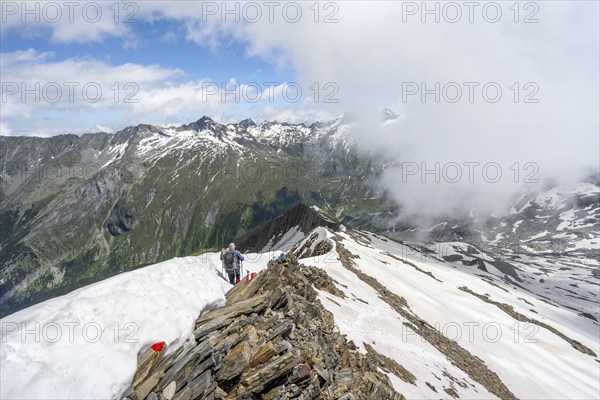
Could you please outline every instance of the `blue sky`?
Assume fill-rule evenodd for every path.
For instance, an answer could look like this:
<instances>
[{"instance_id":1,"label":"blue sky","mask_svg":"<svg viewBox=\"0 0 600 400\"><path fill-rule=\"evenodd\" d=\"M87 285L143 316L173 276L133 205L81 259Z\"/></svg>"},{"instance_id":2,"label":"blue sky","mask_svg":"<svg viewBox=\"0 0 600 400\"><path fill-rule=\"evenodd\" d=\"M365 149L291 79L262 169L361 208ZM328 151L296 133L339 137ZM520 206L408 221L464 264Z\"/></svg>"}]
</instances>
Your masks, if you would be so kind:
<instances>
[{"instance_id":1,"label":"blue sky","mask_svg":"<svg viewBox=\"0 0 600 400\"><path fill-rule=\"evenodd\" d=\"M293 66L248 53L248 42L227 32L210 32L210 26L222 24L220 15L212 16L212 21L203 22L199 17L203 9L200 2L179 3L174 14L162 13L159 2L136 3L136 23L116 22L111 2L91 2L102 6L103 16L98 22L92 23L75 10L73 22L68 17L69 9L59 2L62 17L55 23L43 9L44 3L38 3L38 12L27 15L19 2L10 6L2 5L2 83L2 134L32 134L44 136L67 132L79 133L102 130L113 131L130 124L142 123L169 124L187 123L206 114L221 120L234 121L247 116L262 120L264 107L258 107L254 100L246 102L243 93L236 99L231 92L223 98L221 93L210 93L200 103L189 102L161 114L159 105L149 110L131 110L131 106L123 103L128 93L132 95L128 100L143 101L149 97L156 98L160 93L177 87L189 96L197 96L205 87L201 82L211 82L210 89L255 82L261 90L275 89L275 83L295 82L296 74ZM101 100L96 104L83 100L80 88L88 82L97 82L102 90ZM115 74L116 79L106 80L102 76L128 65L135 65L134 71ZM54 98L54 88L45 89L45 84L56 82L62 91L57 103L45 100ZM270 109L285 101L274 95L274 101L259 101ZM74 102L68 97L69 86L63 82L76 82L80 84L74 91ZM38 102L33 94L22 96L25 88L38 92L42 100ZM194 31L209 30L207 38L193 38ZM63 71L58 75L44 72L46 66ZM121 2L122 21L128 2ZM195 12L185 13L189 4L195 7ZM135 83L135 91L131 86L125 91L127 83ZM141 81L137 73L147 77ZM277 112L272 110L271 115L277 117ZM26 74L27 69L37 73ZM175 3L165 3L166 8Z\"/></svg>"},{"instance_id":2,"label":"blue sky","mask_svg":"<svg viewBox=\"0 0 600 400\"><path fill-rule=\"evenodd\" d=\"M246 57L244 49L244 45L237 42L231 42L216 50L204 47L180 37L169 40L163 38L166 32L170 32L173 24L165 23L140 23L132 25L137 36L141 38L137 42L135 47L126 47L122 38L109 38L99 43L56 43L42 35L31 38L23 37L14 32L10 32L3 38L2 47L2 52L9 52L33 48L41 52L54 52L53 60L58 61L70 58L91 58L100 59L115 65L130 62L145 64L158 64L164 67L182 69L192 77L213 76L218 79L226 79L230 77L239 75L241 79L249 79L263 71L274 76L290 76L292 71L277 71L272 65L255 57Z\"/></svg>"}]
</instances>

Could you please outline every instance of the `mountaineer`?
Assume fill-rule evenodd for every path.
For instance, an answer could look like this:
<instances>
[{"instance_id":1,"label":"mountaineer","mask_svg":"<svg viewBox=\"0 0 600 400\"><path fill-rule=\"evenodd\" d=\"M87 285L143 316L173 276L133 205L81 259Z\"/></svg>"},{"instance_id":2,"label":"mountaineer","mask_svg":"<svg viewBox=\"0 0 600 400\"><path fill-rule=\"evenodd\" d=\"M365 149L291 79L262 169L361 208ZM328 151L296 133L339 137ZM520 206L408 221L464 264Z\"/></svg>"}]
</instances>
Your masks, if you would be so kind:
<instances>
[{"instance_id":1,"label":"mountaineer","mask_svg":"<svg viewBox=\"0 0 600 400\"><path fill-rule=\"evenodd\" d=\"M235 243L230 243L227 250L223 249L222 248L220 258L224 265L225 270L228 274L229 282L234 285L240 282L240 277L241 263L244 259L243 255L239 251L235 250Z\"/></svg>"}]
</instances>

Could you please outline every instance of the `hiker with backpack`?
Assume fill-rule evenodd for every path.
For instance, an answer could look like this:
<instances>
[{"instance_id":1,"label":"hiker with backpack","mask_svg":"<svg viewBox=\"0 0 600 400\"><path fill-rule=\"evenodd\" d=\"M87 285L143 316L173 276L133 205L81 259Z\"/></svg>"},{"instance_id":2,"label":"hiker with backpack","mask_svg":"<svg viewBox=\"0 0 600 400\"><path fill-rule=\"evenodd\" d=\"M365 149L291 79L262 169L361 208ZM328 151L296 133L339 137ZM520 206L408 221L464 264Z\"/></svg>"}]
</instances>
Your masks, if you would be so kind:
<instances>
[{"instance_id":1,"label":"hiker with backpack","mask_svg":"<svg viewBox=\"0 0 600 400\"><path fill-rule=\"evenodd\" d=\"M288 261L285 253L284 252L280 252L279 256L275 256L268 262L267 267L278 266L282 267L286 267L289 265L289 261Z\"/></svg>"},{"instance_id":2,"label":"hiker with backpack","mask_svg":"<svg viewBox=\"0 0 600 400\"><path fill-rule=\"evenodd\" d=\"M241 262L244 261L244 257L242 255L239 251L235 250L235 244L231 243L227 250L222 249L220 258L224 265L225 270L228 274L229 282L233 285L240 282L240 276Z\"/></svg>"},{"instance_id":3,"label":"hiker with backpack","mask_svg":"<svg viewBox=\"0 0 600 400\"><path fill-rule=\"evenodd\" d=\"M287 267L289 264L285 253L283 252L281 252L277 260L278 265L283 267Z\"/></svg>"}]
</instances>

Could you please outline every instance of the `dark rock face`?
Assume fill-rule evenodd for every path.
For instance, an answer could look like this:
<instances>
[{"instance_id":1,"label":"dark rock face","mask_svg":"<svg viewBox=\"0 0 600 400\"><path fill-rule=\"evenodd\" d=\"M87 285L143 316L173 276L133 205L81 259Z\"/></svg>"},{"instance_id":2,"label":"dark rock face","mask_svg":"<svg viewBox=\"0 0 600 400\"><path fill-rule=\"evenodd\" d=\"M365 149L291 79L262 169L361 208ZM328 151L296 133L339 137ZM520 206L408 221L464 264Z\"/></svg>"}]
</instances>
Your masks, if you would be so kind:
<instances>
[{"instance_id":1,"label":"dark rock face","mask_svg":"<svg viewBox=\"0 0 600 400\"><path fill-rule=\"evenodd\" d=\"M256 124L252 119L248 118L243 120L237 124L246 129L247 129L251 127L256 127Z\"/></svg>"},{"instance_id":2,"label":"dark rock face","mask_svg":"<svg viewBox=\"0 0 600 400\"><path fill-rule=\"evenodd\" d=\"M218 124L208 116L204 116L195 122L189 124L183 125L177 129L180 131L189 130L198 132L205 131L211 131L212 136L218 137L223 134L224 130L224 126Z\"/></svg>"},{"instance_id":3,"label":"dark rock face","mask_svg":"<svg viewBox=\"0 0 600 400\"><path fill-rule=\"evenodd\" d=\"M124 205L118 203L111 211L107 225L108 230L112 236L118 236L124 232L132 230L135 225L135 221L134 216L132 212L127 210Z\"/></svg>"},{"instance_id":4,"label":"dark rock face","mask_svg":"<svg viewBox=\"0 0 600 400\"><path fill-rule=\"evenodd\" d=\"M271 241L275 243L287 232L294 227L299 227L302 232L306 234L319 226L327 227L335 231L339 230L340 224L327 218L314 209L301 203L294 206L278 217L248 232L241 237L236 239L236 243L239 249L244 252L256 252L260 251Z\"/></svg>"},{"instance_id":5,"label":"dark rock face","mask_svg":"<svg viewBox=\"0 0 600 400\"><path fill-rule=\"evenodd\" d=\"M404 399L393 388L388 377L378 370L388 370L384 358L359 353L354 343L350 342L334 328L333 316L316 300L317 294L310 282L315 269L293 263L289 268L271 267L251 281L241 283L228 293L226 305L203 315L196 321L195 340L168 354L153 352L150 348L138 354L138 370L129 389L122 396L129 399L276 399L291 398L314 399Z\"/></svg>"}]
</instances>

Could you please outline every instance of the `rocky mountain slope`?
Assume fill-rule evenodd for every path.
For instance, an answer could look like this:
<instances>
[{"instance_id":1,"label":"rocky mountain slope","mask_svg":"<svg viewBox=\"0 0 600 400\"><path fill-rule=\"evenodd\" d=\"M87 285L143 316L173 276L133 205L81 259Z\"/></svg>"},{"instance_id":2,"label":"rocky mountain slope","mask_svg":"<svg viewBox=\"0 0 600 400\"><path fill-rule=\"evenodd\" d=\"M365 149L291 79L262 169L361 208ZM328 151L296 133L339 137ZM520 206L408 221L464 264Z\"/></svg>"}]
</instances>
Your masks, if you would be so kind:
<instances>
[{"instance_id":1,"label":"rocky mountain slope","mask_svg":"<svg viewBox=\"0 0 600 400\"><path fill-rule=\"evenodd\" d=\"M294 237L302 238L315 228L320 226L329 228L335 231L341 228L341 224L324 215L323 211L314 206L310 207L300 203L291 208L281 215L246 233L235 240L238 250L245 252L267 252L271 250L288 252L294 243Z\"/></svg>"},{"instance_id":2,"label":"rocky mountain slope","mask_svg":"<svg viewBox=\"0 0 600 400\"><path fill-rule=\"evenodd\" d=\"M551 299L559 292L561 304L597 320L599 314L592 308L600 259L600 190L597 176L574 187L550 187L546 190L524 194L505 217L477 217L475 213L442 219L425 232L411 225L400 231L388 229L397 206L372 184L382 170L394 160L384 160L358 148L349 132L353 123L347 115L332 121L310 125L269 122L258 124L248 119L236 124L220 124L207 117L183 126L166 128L144 125L127 128L114 134L63 135L50 138L0 137L0 301L0 315L5 315L54 293L53 289L68 290L132 268L225 245L235 237L245 250L260 251L280 249L294 237L300 237L315 227L308 206L316 206L332 219L339 218L346 225L374 230L396 240L406 241L413 249L427 249L426 254L452 263L456 268L481 274L494 281L508 281ZM307 205L283 227L257 227L300 202ZM294 225L300 228L295 231L287 230ZM388 119L397 117L387 112Z\"/></svg>"},{"instance_id":3,"label":"rocky mountain slope","mask_svg":"<svg viewBox=\"0 0 600 400\"><path fill-rule=\"evenodd\" d=\"M500 248L523 254L544 254L553 255L567 253L600 260L600 255L597 251L600 228L600 177L591 177L588 181L573 185L558 185L550 187L543 191L531 191L518 198L507 215L499 217L476 218L471 215L452 221L443 221L431 229L430 239L440 242L460 241Z\"/></svg>"},{"instance_id":4,"label":"rocky mountain slope","mask_svg":"<svg viewBox=\"0 0 600 400\"><path fill-rule=\"evenodd\" d=\"M549 298L503 279L492 280L484 273L459 268L452 262L435 258L425 249L415 249L373 233L350 230L335 233L319 228L296 246L304 255L302 263L320 268L330 276L343 295L320 292L319 298L325 308L332 312L337 326L365 352L368 344L377 351L391 358L418 378L411 384L390 373L395 388L408 398L437 398L442 391L453 398L595 398L600 393L598 365L600 350L598 322L583 315L583 311L597 312L600 302L598 292L579 304L579 308L563 306L565 293L556 292ZM590 286L600 284L598 277L589 277ZM310 256L306 249L324 249Z\"/></svg>"},{"instance_id":5,"label":"rocky mountain slope","mask_svg":"<svg viewBox=\"0 0 600 400\"><path fill-rule=\"evenodd\" d=\"M222 245L278 215L294 204L303 202L356 217L381 209L385 200L375 195L368 181L377 171L371 160L358 154L346 134L350 123L344 118L310 125L269 122L257 124L248 119L237 124L219 124L206 116L197 121L183 126L167 128L145 125L126 128L114 134L61 135L49 138L19 137L1 137L0 164L0 223L2 227L0 238L0 296L3 315L32 301L36 295L52 288L71 285L87 278L99 279L118 271Z\"/></svg>"},{"instance_id":6,"label":"rocky mountain slope","mask_svg":"<svg viewBox=\"0 0 600 400\"><path fill-rule=\"evenodd\" d=\"M407 247L408 253L418 254L421 258L447 262L455 268L477 275L491 282L501 282L516 286L543 298L547 301L570 309L595 322L600 321L600 311L598 307L600 268L600 188L597 182L591 180L574 186L556 186L544 191L527 193L520 197L507 215L479 220L472 216L441 222L426 232L385 232L386 236L402 241ZM427 242L414 240L416 235L428 237Z\"/></svg>"}]
</instances>

